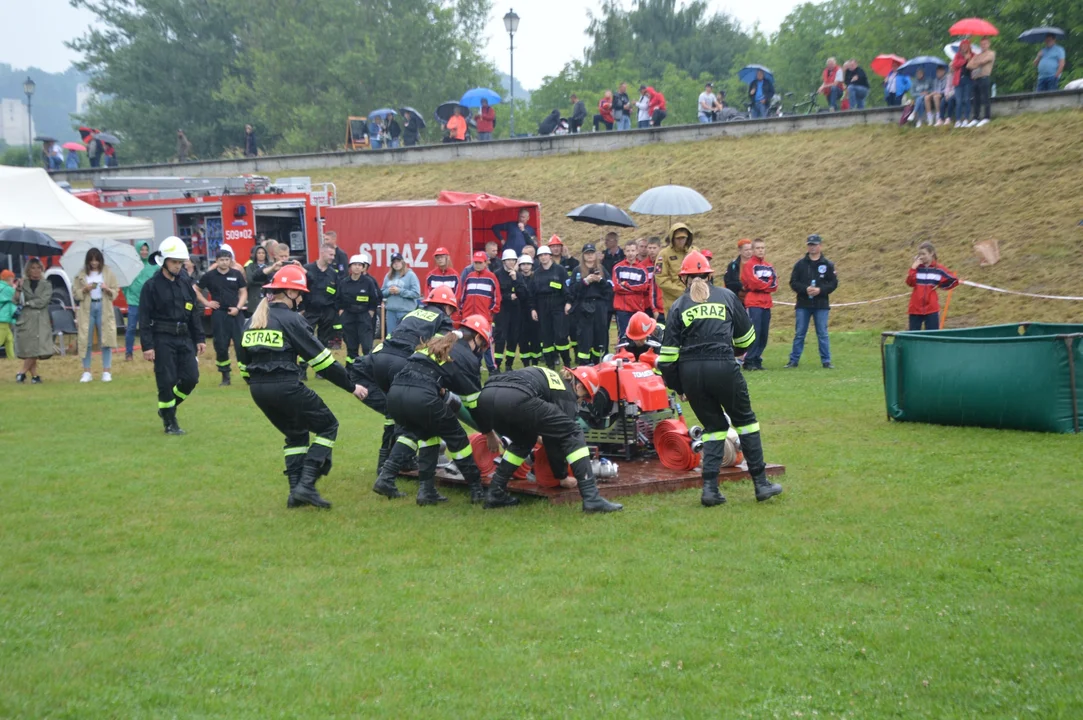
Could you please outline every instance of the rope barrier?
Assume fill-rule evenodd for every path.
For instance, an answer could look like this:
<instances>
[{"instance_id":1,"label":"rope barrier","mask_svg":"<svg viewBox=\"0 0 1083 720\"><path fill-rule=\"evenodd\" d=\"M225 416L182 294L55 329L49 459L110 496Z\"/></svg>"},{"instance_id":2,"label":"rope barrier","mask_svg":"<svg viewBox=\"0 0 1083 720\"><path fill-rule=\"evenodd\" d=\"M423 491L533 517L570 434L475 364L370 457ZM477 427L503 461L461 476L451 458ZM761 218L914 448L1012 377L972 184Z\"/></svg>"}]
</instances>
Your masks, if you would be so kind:
<instances>
[{"instance_id":1,"label":"rope barrier","mask_svg":"<svg viewBox=\"0 0 1083 720\"><path fill-rule=\"evenodd\" d=\"M959 284L980 289L1011 295L1042 299L1069 301L1083 301L1083 296L1061 296L1038 294L1009 290L961 279ZM902 293L894 295L862 301L842 303L831 303L831 309L843 307L860 306L908 297L912 293ZM795 307L796 303L775 300L774 305Z\"/></svg>"}]
</instances>

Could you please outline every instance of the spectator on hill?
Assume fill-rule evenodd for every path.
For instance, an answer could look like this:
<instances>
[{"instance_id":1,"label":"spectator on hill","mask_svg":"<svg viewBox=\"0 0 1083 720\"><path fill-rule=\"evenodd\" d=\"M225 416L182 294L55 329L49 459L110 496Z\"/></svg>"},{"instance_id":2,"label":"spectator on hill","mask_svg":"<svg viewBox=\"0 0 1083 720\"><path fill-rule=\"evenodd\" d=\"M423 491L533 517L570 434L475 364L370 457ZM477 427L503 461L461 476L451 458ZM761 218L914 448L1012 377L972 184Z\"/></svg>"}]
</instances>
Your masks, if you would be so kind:
<instances>
[{"instance_id":1,"label":"spectator on hill","mask_svg":"<svg viewBox=\"0 0 1083 720\"><path fill-rule=\"evenodd\" d=\"M931 90L925 97L926 120L928 124L939 126L947 123L941 119L941 110L945 102L945 97L949 83L945 66L937 66L933 80Z\"/></svg>"},{"instance_id":2,"label":"spectator on hill","mask_svg":"<svg viewBox=\"0 0 1083 720\"><path fill-rule=\"evenodd\" d=\"M42 381L37 371L37 361L47 359L54 354L54 346L49 305L52 294L52 286L44 277L44 269L40 260L32 257L25 266L22 280L15 285L14 303L21 305L22 309L15 325L15 342L17 356L24 361L22 369L16 377L17 382L24 383L28 375L31 379L31 384L41 384Z\"/></svg>"},{"instance_id":3,"label":"spectator on hill","mask_svg":"<svg viewBox=\"0 0 1083 720\"><path fill-rule=\"evenodd\" d=\"M741 283L747 290L744 301L755 332L755 340L745 355L743 366L747 372L763 370L762 355L768 341L773 301L772 295L778 290L777 274L771 263L766 260L766 245L764 240L758 238L752 242L752 257L742 266Z\"/></svg>"},{"instance_id":4,"label":"spectator on hill","mask_svg":"<svg viewBox=\"0 0 1083 720\"><path fill-rule=\"evenodd\" d=\"M403 143L405 147L413 147L417 145L419 140L419 127L411 113L407 113L404 117L403 124Z\"/></svg>"},{"instance_id":5,"label":"spectator on hill","mask_svg":"<svg viewBox=\"0 0 1083 720\"><path fill-rule=\"evenodd\" d=\"M836 58L830 56L826 62L825 68L822 73L822 83L818 91L827 98L830 109L838 111L843 92L843 80L841 68L837 64Z\"/></svg>"},{"instance_id":6,"label":"spectator on hill","mask_svg":"<svg viewBox=\"0 0 1083 720\"><path fill-rule=\"evenodd\" d=\"M406 315L418 307L418 300L421 296L420 289L420 283L414 272L406 266L403 256L395 252L391 257L391 267L384 279L382 287L382 295L384 299L386 322L386 327L383 332L385 337L391 334Z\"/></svg>"},{"instance_id":7,"label":"spectator on hill","mask_svg":"<svg viewBox=\"0 0 1083 720\"><path fill-rule=\"evenodd\" d=\"M77 321L77 346L83 357L83 373L79 382L86 383L92 380L90 372L94 332L97 331L102 357L103 372L101 378L103 382L111 382L111 354L117 340L116 322L113 303L119 289L113 272L105 265L102 253L98 248L91 248L86 255L83 268L72 282L76 298L79 302Z\"/></svg>"},{"instance_id":8,"label":"spectator on hill","mask_svg":"<svg viewBox=\"0 0 1083 720\"><path fill-rule=\"evenodd\" d=\"M9 360L15 358L14 337L14 324L16 319L17 307L15 300L16 287L15 274L9 269L5 268L0 273L0 345L5 351L5 358Z\"/></svg>"},{"instance_id":9,"label":"spectator on hill","mask_svg":"<svg viewBox=\"0 0 1083 720\"><path fill-rule=\"evenodd\" d=\"M714 121L716 112L718 108L718 102L713 89L713 83L707 82L705 85L704 90L699 96L697 118L700 124L706 124Z\"/></svg>"},{"instance_id":10,"label":"spectator on hill","mask_svg":"<svg viewBox=\"0 0 1083 720\"><path fill-rule=\"evenodd\" d=\"M257 157L258 153L257 140L253 127L249 124L245 124L244 141L244 157Z\"/></svg>"},{"instance_id":11,"label":"spectator on hill","mask_svg":"<svg viewBox=\"0 0 1083 720\"><path fill-rule=\"evenodd\" d=\"M1065 66L1066 56L1064 48L1057 44L1055 35L1047 34L1045 38L1045 44L1039 51L1033 63L1037 68L1038 73L1036 92L1043 92L1056 91Z\"/></svg>"},{"instance_id":12,"label":"spectator on hill","mask_svg":"<svg viewBox=\"0 0 1083 720\"><path fill-rule=\"evenodd\" d=\"M397 149L400 145L400 139L402 135L402 130L395 116L390 114L384 117L383 124L384 129L387 139L388 147Z\"/></svg>"},{"instance_id":13,"label":"spectator on hill","mask_svg":"<svg viewBox=\"0 0 1083 720\"><path fill-rule=\"evenodd\" d=\"M901 106L903 97L910 88L911 83L909 77L905 75L899 75L897 69L893 69L886 77L884 83L885 102L888 107L896 107Z\"/></svg>"},{"instance_id":14,"label":"spectator on hill","mask_svg":"<svg viewBox=\"0 0 1083 720\"><path fill-rule=\"evenodd\" d=\"M95 135L92 136L87 144L88 148L88 157L91 168L99 168L104 150L104 143Z\"/></svg>"},{"instance_id":15,"label":"spectator on hill","mask_svg":"<svg viewBox=\"0 0 1083 720\"><path fill-rule=\"evenodd\" d=\"M559 109L555 109L547 116L542 120L538 127L538 134L544 136L552 134L557 128L561 120L561 118Z\"/></svg>"},{"instance_id":16,"label":"spectator on hill","mask_svg":"<svg viewBox=\"0 0 1083 720\"><path fill-rule=\"evenodd\" d=\"M593 129L596 133L600 122L605 124L607 131L612 131L614 124L614 117L612 112L613 100L613 96L612 92L607 90L598 104L599 112L593 116Z\"/></svg>"},{"instance_id":17,"label":"spectator on hill","mask_svg":"<svg viewBox=\"0 0 1083 720\"><path fill-rule=\"evenodd\" d=\"M492 232L501 243L501 250L514 250L517 257L523 254L523 248L528 245L537 246L537 236L536 229L529 224L530 212L528 208L520 208L517 221L508 222L492 226Z\"/></svg>"},{"instance_id":18,"label":"spectator on hill","mask_svg":"<svg viewBox=\"0 0 1083 720\"><path fill-rule=\"evenodd\" d=\"M866 99L869 92L869 85L866 73L859 65L855 59L849 59L844 66L844 81L850 101L850 109L865 109Z\"/></svg>"},{"instance_id":19,"label":"spectator on hill","mask_svg":"<svg viewBox=\"0 0 1083 720\"><path fill-rule=\"evenodd\" d=\"M766 76L764 70L757 70L755 79L749 85L749 100L751 104L751 117L755 119L758 118L766 118L768 106L774 94L774 90L772 82Z\"/></svg>"},{"instance_id":20,"label":"spectator on hill","mask_svg":"<svg viewBox=\"0 0 1083 720\"><path fill-rule=\"evenodd\" d=\"M142 287L159 269L157 265L149 260L150 252L149 242L144 241L137 244L139 254L144 266L139 274L134 278L129 286L122 288L128 307L125 340L125 362L133 361L134 351L134 345L139 323L139 306Z\"/></svg>"},{"instance_id":21,"label":"spectator on hill","mask_svg":"<svg viewBox=\"0 0 1083 720\"><path fill-rule=\"evenodd\" d=\"M79 169L79 156L77 151L72 149L67 149L64 165L65 169L70 170L75 170Z\"/></svg>"},{"instance_id":22,"label":"spectator on hill","mask_svg":"<svg viewBox=\"0 0 1083 720\"><path fill-rule=\"evenodd\" d=\"M737 244L739 255L728 266L723 280L725 287L735 294L743 302L746 293L746 289L741 281L741 275L744 265L752 256L752 240L748 239L740 239Z\"/></svg>"},{"instance_id":23,"label":"spectator on hill","mask_svg":"<svg viewBox=\"0 0 1083 720\"><path fill-rule=\"evenodd\" d=\"M587 117L587 113L584 102L578 98L577 94L572 93L570 99L573 107L571 117L569 120L569 132L573 134L578 134Z\"/></svg>"},{"instance_id":24,"label":"spectator on hill","mask_svg":"<svg viewBox=\"0 0 1083 720\"><path fill-rule=\"evenodd\" d=\"M909 304L909 330L914 331L940 329L938 289L951 290L959 284L959 279L949 270L938 262L935 248L932 243L924 242L919 247L918 254L911 266L906 279L907 285L913 288Z\"/></svg>"},{"instance_id":25,"label":"spectator on hill","mask_svg":"<svg viewBox=\"0 0 1083 720\"><path fill-rule=\"evenodd\" d=\"M463 115L463 108L457 105L447 123L448 136L447 141L452 143L459 142L466 142L467 122Z\"/></svg>"},{"instance_id":26,"label":"spectator on hill","mask_svg":"<svg viewBox=\"0 0 1083 720\"><path fill-rule=\"evenodd\" d=\"M673 303L685 292L685 287L679 275L681 265L686 255L693 250L697 250L693 243L694 238L691 228L686 224L679 222L672 225L667 236L667 247L660 253L661 262L657 263L655 277L663 295L664 305L666 309L672 308Z\"/></svg>"},{"instance_id":27,"label":"spectator on hill","mask_svg":"<svg viewBox=\"0 0 1083 720\"><path fill-rule=\"evenodd\" d=\"M990 41L989 37L983 37L980 42L981 52L970 59L967 64L971 72L974 94L973 120L969 123L967 127L980 127L989 123L991 116L991 76L996 56L995 52L990 48Z\"/></svg>"},{"instance_id":28,"label":"spectator on hill","mask_svg":"<svg viewBox=\"0 0 1083 720\"><path fill-rule=\"evenodd\" d=\"M660 127L667 116L667 109L665 97L661 92L657 91L652 87L646 87L649 99L648 110L650 117L650 125L653 127Z\"/></svg>"},{"instance_id":29,"label":"spectator on hill","mask_svg":"<svg viewBox=\"0 0 1083 720\"><path fill-rule=\"evenodd\" d=\"M829 295L839 286L833 263L822 256L822 241L820 235L814 234L807 237L807 254L796 263L791 274L790 287L796 294L795 322L796 328L791 354L786 368L797 368L802 354L810 320L814 321L820 359L824 369L832 369L828 331Z\"/></svg>"},{"instance_id":30,"label":"spectator on hill","mask_svg":"<svg viewBox=\"0 0 1083 720\"><path fill-rule=\"evenodd\" d=\"M627 83L621 82L613 98L613 113L616 123L616 130L621 131L631 129L631 119L630 115L633 107L627 92Z\"/></svg>"},{"instance_id":31,"label":"spectator on hill","mask_svg":"<svg viewBox=\"0 0 1083 720\"><path fill-rule=\"evenodd\" d=\"M926 76L923 69L919 67L916 70L911 91L914 105L913 111L909 117L909 121L915 121L915 127L920 128L923 124L921 116L921 110L925 106L927 97L932 91L933 84L931 79Z\"/></svg>"},{"instance_id":32,"label":"spectator on hill","mask_svg":"<svg viewBox=\"0 0 1083 720\"><path fill-rule=\"evenodd\" d=\"M646 93L646 86L640 85L640 91L641 95L635 104L637 111L637 128L642 129L650 126L650 111L649 113L650 98Z\"/></svg>"},{"instance_id":33,"label":"spectator on hill","mask_svg":"<svg viewBox=\"0 0 1083 720\"><path fill-rule=\"evenodd\" d=\"M973 91L973 85L972 74L968 64L974 56L969 39L964 39L959 43L959 48L951 62L952 73L952 83L955 88L955 127L959 128L967 125L971 118Z\"/></svg>"},{"instance_id":34,"label":"spectator on hill","mask_svg":"<svg viewBox=\"0 0 1083 720\"><path fill-rule=\"evenodd\" d=\"M188 157L191 149L191 144L182 128L177 130L177 157L179 163L184 163L188 161Z\"/></svg>"},{"instance_id":35,"label":"spectator on hill","mask_svg":"<svg viewBox=\"0 0 1083 720\"><path fill-rule=\"evenodd\" d=\"M495 127L495 110L491 107L486 99L482 97L480 111L475 117L479 141L491 141L493 132Z\"/></svg>"}]
</instances>

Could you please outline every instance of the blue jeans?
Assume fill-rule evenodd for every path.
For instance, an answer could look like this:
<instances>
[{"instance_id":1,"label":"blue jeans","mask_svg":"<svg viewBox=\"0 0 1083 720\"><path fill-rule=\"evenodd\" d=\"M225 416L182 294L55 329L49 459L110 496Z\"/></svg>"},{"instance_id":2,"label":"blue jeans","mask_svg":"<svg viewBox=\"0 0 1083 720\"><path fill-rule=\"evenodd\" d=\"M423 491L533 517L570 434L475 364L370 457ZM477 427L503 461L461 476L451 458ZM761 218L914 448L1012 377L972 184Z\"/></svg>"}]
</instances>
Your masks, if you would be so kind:
<instances>
[{"instance_id":1,"label":"blue jeans","mask_svg":"<svg viewBox=\"0 0 1083 720\"><path fill-rule=\"evenodd\" d=\"M710 115L701 111L697 115L698 122L701 124L707 124L712 122L712 119Z\"/></svg>"},{"instance_id":2,"label":"blue jeans","mask_svg":"<svg viewBox=\"0 0 1083 720\"><path fill-rule=\"evenodd\" d=\"M828 332L828 325L829 309L795 308L796 328L794 340L790 357L790 363L797 365L803 352L806 337L811 319L813 320L817 337L819 354L822 363L826 364L831 362Z\"/></svg>"},{"instance_id":3,"label":"blue jeans","mask_svg":"<svg viewBox=\"0 0 1083 720\"><path fill-rule=\"evenodd\" d=\"M749 307L748 313L756 335L755 340L745 355L744 364L749 368L762 366L762 355L768 340L771 315L771 309Z\"/></svg>"},{"instance_id":4,"label":"blue jeans","mask_svg":"<svg viewBox=\"0 0 1083 720\"><path fill-rule=\"evenodd\" d=\"M966 76L961 76L959 85L956 88L955 96L956 100L956 106L955 121L968 121L971 115L972 79Z\"/></svg>"},{"instance_id":5,"label":"blue jeans","mask_svg":"<svg viewBox=\"0 0 1083 720\"><path fill-rule=\"evenodd\" d=\"M753 101L751 108L751 118L755 119L766 118L767 116L767 106L766 101L758 101L760 102Z\"/></svg>"},{"instance_id":6,"label":"blue jeans","mask_svg":"<svg viewBox=\"0 0 1083 720\"><path fill-rule=\"evenodd\" d=\"M112 348L105 346L105 339L102 333L102 302L98 301L85 300L84 302L91 302L86 351L83 360L83 369L89 372L91 365L91 358L95 332L96 329L101 347L103 370L108 372L111 368L111 356ZM111 341L115 342L115 338Z\"/></svg>"},{"instance_id":7,"label":"blue jeans","mask_svg":"<svg viewBox=\"0 0 1083 720\"><path fill-rule=\"evenodd\" d=\"M127 355L132 355L134 350L134 341L137 333L137 329L139 314L139 305L129 305L128 311L127 324L125 335L125 349Z\"/></svg>"},{"instance_id":8,"label":"blue jeans","mask_svg":"<svg viewBox=\"0 0 1083 720\"><path fill-rule=\"evenodd\" d=\"M835 111L839 111L839 106L842 96L842 89L833 84L829 91L828 100L830 108Z\"/></svg>"},{"instance_id":9,"label":"blue jeans","mask_svg":"<svg viewBox=\"0 0 1083 720\"><path fill-rule=\"evenodd\" d=\"M619 131L631 129L631 119L627 114L623 114L617 121L616 129Z\"/></svg>"},{"instance_id":10,"label":"blue jeans","mask_svg":"<svg viewBox=\"0 0 1083 720\"><path fill-rule=\"evenodd\" d=\"M1036 92L1049 92L1058 90L1058 77L1048 77L1046 78L1039 78L1037 82Z\"/></svg>"},{"instance_id":11,"label":"blue jeans","mask_svg":"<svg viewBox=\"0 0 1083 720\"><path fill-rule=\"evenodd\" d=\"M384 338L389 337L391 334L409 311L409 310L398 311L386 310L385 319Z\"/></svg>"},{"instance_id":12,"label":"blue jeans","mask_svg":"<svg viewBox=\"0 0 1083 720\"><path fill-rule=\"evenodd\" d=\"M637 129L641 129L650 127L650 120L637 120Z\"/></svg>"},{"instance_id":13,"label":"blue jeans","mask_svg":"<svg viewBox=\"0 0 1083 720\"><path fill-rule=\"evenodd\" d=\"M848 89L851 110L860 109L865 109L866 98L869 92L869 88L862 86L850 85Z\"/></svg>"},{"instance_id":14,"label":"blue jeans","mask_svg":"<svg viewBox=\"0 0 1083 720\"><path fill-rule=\"evenodd\" d=\"M391 139L387 141L387 148L398 148L400 145L399 140L395 138L391 138Z\"/></svg>"},{"instance_id":15,"label":"blue jeans","mask_svg":"<svg viewBox=\"0 0 1083 720\"><path fill-rule=\"evenodd\" d=\"M946 97L942 99L940 110L940 118L945 120L954 117L956 109L956 99L953 94L950 98Z\"/></svg>"},{"instance_id":16,"label":"blue jeans","mask_svg":"<svg viewBox=\"0 0 1083 720\"><path fill-rule=\"evenodd\" d=\"M492 141L492 132L482 132L478 131L478 141Z\"/></svg>"},{"instance_id":17,"label":"blue jeans","mask_svg":"<svg viewBox=\"0 0 1083 720\"><path fill-rule=\"evenodd\" d=\"M379 140L374 138L370 134L370 149L381 149L383 143Z\"/></svg>"}]
</instances>

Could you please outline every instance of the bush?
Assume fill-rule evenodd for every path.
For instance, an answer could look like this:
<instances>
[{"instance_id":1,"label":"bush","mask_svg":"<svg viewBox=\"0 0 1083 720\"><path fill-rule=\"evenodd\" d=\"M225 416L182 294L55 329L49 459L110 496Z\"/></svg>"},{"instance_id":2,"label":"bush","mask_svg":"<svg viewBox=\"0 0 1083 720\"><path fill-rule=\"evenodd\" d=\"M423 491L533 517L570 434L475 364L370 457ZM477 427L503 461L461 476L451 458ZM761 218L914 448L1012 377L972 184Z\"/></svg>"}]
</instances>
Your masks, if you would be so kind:
<instances>
[{"instance_id":1,"label":"bush","mask_svg":"<svg viewBox=\"0 0 1083 720\"><path fill-rule=\"evenodd\" d=\"M0 165L20 167L26 167L30 166L26 146L7 146L0 154Z\"/></svg>"}]
</instances>

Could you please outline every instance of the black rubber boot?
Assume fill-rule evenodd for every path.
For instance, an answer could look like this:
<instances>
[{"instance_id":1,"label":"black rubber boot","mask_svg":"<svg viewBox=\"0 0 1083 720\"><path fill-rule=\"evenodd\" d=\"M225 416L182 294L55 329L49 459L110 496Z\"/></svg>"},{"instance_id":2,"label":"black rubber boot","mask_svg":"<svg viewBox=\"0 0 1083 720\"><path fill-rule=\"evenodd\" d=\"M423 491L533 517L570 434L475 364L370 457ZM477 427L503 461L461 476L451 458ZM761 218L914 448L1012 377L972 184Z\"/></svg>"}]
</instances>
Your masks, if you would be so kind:
<instances>
[{"instance_id":1,"label":"black rubber boot","mask_svg":"<svg viewBox=\"0 0 1083 720\"><path fill-rule=\"evenodd\" d=\"M160 411L161 416L162 416L166 434L178 436L187 434L178 425L176 417L176 407L166 408Z\"/></svg>"},{"instance_id":2,"label":"black rubber boot","mask_svg":"<svg viewBox=\"0 0 1083 720\"><path fill-rule=\"evenodd\" d=\"M382 470L383 466L388 457L390 453L389 448L381 447L378 452L378 458L377 469L378 475Z\"/></svg>"},{"instance_id":3,"label":"black rubber boot","mask_svg":"<svg viewBox=\"0 0 1083 720\"><path fill-rule=\"evenodd\" d=\"M419 488L416 501L419 506L435 505L447 501L446 497L437 492L435 482L435 475L439 453L439 446L433 445L420 448L416 457L419 467Z\"/></svg>"},{"instance_id":4,"label":"black rubber boot","mask_svg":"<svg viewBox=\"0 0 1083 720\"><path fill-rule=\"evenodd\" d=\"M377 479L373 487L373 492L391 499L401 498L406 496L398 489L395 481L404 463L410 460L413 453L411 449L402 443L395 443L391 448L387 457L383 462Z\"/></svg>"},{"instance_id":5,"label":"black rubber boot","mask_svg":"<svg viewBox=\"0 0 1083 720\"><path fill-rule=\"evenodd\" d=\"M225 371L221 373L221 381L218 387L226 387L231 386L230 371Z\"/></svg>"},{"instance_id":6,"label":"black rubber boot","mask_svg":"<svg viewBox=\"0 0 1083 720\"><path fill-rule=\"evenodd\" d=\"M710 478L704 478L703 483L703 489L701 497L701 504L706 507L712 507L724 504L726 500L725 496L721 494L719 487L719 482L717 476Z\"/></svg>"},{"instance_id":7,"label":"black rubber boot","mask_svg":"<svg viewBox=\"0 0 1083 720\"><path fill-rule=\"evenodd\" d=\"M470 455L464 458L456 461L456 466L468 483L471 504L480 504L484 502L486 493L482 483L480 472Z\"/></svg>"},{"instance_id":8,"label":"black rubber boot","mask_svg":"<svg viewBox=\"0 0 1083 720\"><path fill-rule=\"evenodd\" d=\"M309 505L319 508L328 509L332 507L331 503L320 496L315 486L316 481L321 473L321 466L306 460L296 486L291 490L290 501L295 502L296 506Z\"/></svg>"},{"instance_id":9,"label":"black rubber boot","mask_svg":"<svg viewBox=\"0 0 1083 720\"><path fill-rule=\"evenodd\" d=\"M435 475L426 479L421 479L419 483L419 489L416 500L417 504L421 506L435 505L446 501L449 499L437 492L435 484Z\"/></svg>"},{"instance_id":10,"label":"black rubber boot","mask_svg":"<svg viewBox=\"0 0 1083 720\"><path fill-rule=\"evenodd\" d=\"M483 508L488 509L515 506L519 504L521 500L507 492L507 486L517 467L508 463L501 461L489 485L487 494L485 498Z\"/></svg>"},{"instance_id":11,"label":"black rubber boot","mask_svg":"<svg viewBox=\"0 0 1083 720\"><path fill-rule=\"evenodd\" d=\"M752 477L755 489L756 499L761 502L769 499L783 492L783 487L779 484L770 482L767 478L765 473L762 472Z\"/></svg>"},{"instance_id":12,"label":"black rubber boot","mask_svg":"<svg viewBox=\"0 0 1083 720\"><path fill-rule=\"evenodd\" d=\"M623 505L609 501L600 495L597 489L596 481L589 457L583 457L571 464L571 469L577 481L577 485L582 499L582 511L588 513L606 513L619 511L623 509Z\"/></svg>"},{"instance_id":13,"label":"black rubber boot","mask_svg":"<svg viewBox=\"0 0 1083 720\"><path fill-rule=\"evenodd\" d=\"M750 475L754 484L756 499L761 502L769 499L784 492L782 486L768 480L765 472L766 466L763 456L761 437L759 431L741 436L741 449L745 457Z\"/></svg>"}]
</instances>

